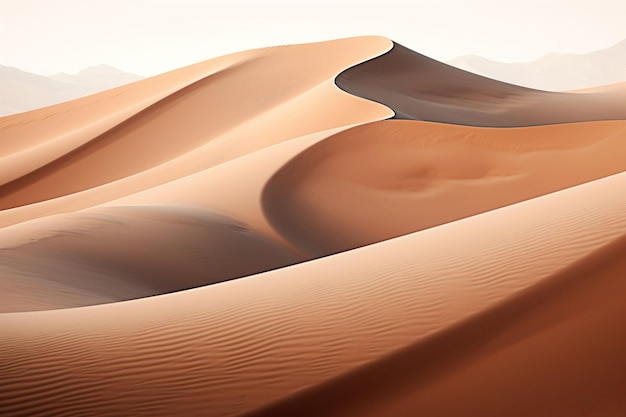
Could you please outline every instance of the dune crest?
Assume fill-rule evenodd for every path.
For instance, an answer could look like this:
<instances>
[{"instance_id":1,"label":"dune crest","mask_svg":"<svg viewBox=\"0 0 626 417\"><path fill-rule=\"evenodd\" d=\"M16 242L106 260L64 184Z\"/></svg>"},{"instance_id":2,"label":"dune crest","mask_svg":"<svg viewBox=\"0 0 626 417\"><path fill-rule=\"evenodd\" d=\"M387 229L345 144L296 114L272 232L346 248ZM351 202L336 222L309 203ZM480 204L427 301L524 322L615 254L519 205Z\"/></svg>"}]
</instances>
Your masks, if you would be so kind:
<instances>
[{"instance_id":1,"label":"dune crest","mask_svg":"<svg viewBox=\"0 0 626 417\"><path fill-rule=\"evenodd\" d=\"M624 171L626 164L621 156L626 150L626 121L592 122L500 130L403 120L388 120L361 125L338 133L308 148L280 169L266 185L263 196L265 213L274 226L300 249L312 256L321 256L346 250L457 220Z\"/></svg>"},{"instance_id":2,"label":"dune crest","mask_svg":"<svg viewBox=\"0 0 626 417\"><path fill-rule=\"evenodd\" d=\"M386 54L344 71L336 80L338 86L348 92L386 105L394 110L396 119L409 119L487 127L515 127L600 120L615 120L626 119L626 111L623 92L607 91L595 91L575 95L534 90L505 83L467 72L431 59L394 42L394 47Z\"/></svg>"},{"instance_id":3,"label":"dune crest","mask_svg":"<svg viewBox=\"0 0 626 417\"><path fill-rule=\"evenodd\" d=\"M0 189L0 208L5 209L26 205L78 192L135 175L191 153L195 160L200 152L206 159L201 170L280 141L326 129L389 117L389 110L382 106L346 95L333 85L334 76L349 66L383 52L391 46L385 38L358 38L339 41L328 46L324 43L250 51L221 58L160 76L164 84L174 85L178 88L164 96L159 83L152 79L133 84L125 88L141 91L144 100L159 99L137 113L120 92L111 98L111 91L88 97L93 101L106 100L106 105L85 106L82 99L60 105L64 112L56 114L54 105L43 120L36 120L46 109L35 111L31 118L39 123L20 123L20 116L0 119L0 140L11 145L2 156L9 169L14 167L15 173L5 179ZM120 115L102 127L89 125L54 136L54 132L64 127L68 116L83 121L109 119L111 113ZM321 49L331 57L326 66L312 66ZM202 77L189 83L187 72L198 71L203 70ZM325 112L313 111L316 101L327 101ZM271 128L273 134L263 134L251 139L250 133ZM25 173L24 158L39 161ZM27 136L33 144L26 148L22 138ZM278 119L294 117L290 123L278 123ZM179 123L184 123L184 131L179 134ZM44 143L34 142L40 136Z\"/></svg>"}]
</instances>

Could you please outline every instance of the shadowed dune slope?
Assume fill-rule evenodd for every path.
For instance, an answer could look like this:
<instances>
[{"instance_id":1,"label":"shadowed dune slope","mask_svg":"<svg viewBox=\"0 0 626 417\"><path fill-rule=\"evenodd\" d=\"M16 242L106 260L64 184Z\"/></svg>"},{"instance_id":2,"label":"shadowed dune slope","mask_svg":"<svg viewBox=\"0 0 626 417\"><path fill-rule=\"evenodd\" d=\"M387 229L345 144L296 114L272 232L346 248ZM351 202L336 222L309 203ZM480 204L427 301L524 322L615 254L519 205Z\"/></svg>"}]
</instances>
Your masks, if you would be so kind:
<instances>
[{"instance_id":1,"label":"shadowed dune slope","mask_svg":"<svg viewBox=\"0 0 626 417\"><path fill-rule=\"evenodd\" d=\"M304 149L338 130L335 129L289 140L164 184L137 192L120 199L113 199L115 193L107 194L116 183L37 204L0 212L0 219L13 223L0 234L0 303L2 311L33 310L73 307L111 302L142 297L204 285L257 273L309 259L287 242L266 220L261 205L262 192L269 178L284 164ZM102 193L109 201L96 205ZM56 209L65 213L54 215Z\"/></svg>"},{"instance_id":2,"label":"shadowed dune slope","mask_svg":"<svg viewBox=\"0 0 626 417\"><path fill-rule=\"evenodd\" d=\"M308 148L281 168L267 184L263 196L264 208L268 219L282 235L310 256L320 256L338 252L442 224L624 171L626 164L622 156L626 150L626 121L594 122L508 129L466 127L405 120L389 120L362 125L340 132Z\"/></svg>"},{"instance_id":3,"label":"shadowed dune slope","mask_svg":"<svg viewBox=\"0 0 626 417\"><path fill-rule=\"evenodd\" d=\"M344 71L335 79L338 86L348 92L386 105L394 110L397 118L421 120L474 126L501 127L526 126L583 121L626 119L626 94L618 91L589 92L585 94L554 93L520 87L487 78L455 68L434 60L394 43L393 48L387 53Z\"/></svg>"},{"instance_id":4,"label":"shadowed dune slope","mask_svg":"<svg viewBox=\"0 0 626 417\"><path fill-rule=\"evenodd\" d=\"M160 294L215 283L273 269L298 262L299 258L238 222L196 207L174 206L133 206L100 208L49 219L37 228L37 235L31 234L32 240L19 246L0 249L0 287L1 299L0 312L38 310L73 307L118 301Z\"/></svg>"},{"instance_id":5,"label":"shadowed dune slope","mask_svg":"<svg viewBox=\"0 0 626 417\"><path fill-rule=\"evenodd\" d=\"M238 415L286 398L303 389L329 381L362 365L387 358L398 350L421 342L507 300L520 291L530 288L626 234L626 174L620 174L449 224L332 256L246 278L196 289L132 301L81 308L0 315L1 340L0 412L5 415L63 415L78 411L103 415L129 414L138 415L205 414L219 416ZM613 368L599 367L601 381L619 381L625 359L610 346L601 362L614 364ZM601 386L590 380L590 390L574 392L594 405ZM506 371L511 381L524 377L526 369L510 364ZM456 364L445 372L462 378L467 367ZM465 398L455 404L470 411L477 398ZM596 328L591 334L616 339ZM612 279L600 288L614 288ZM376 393L363 390L364 399Z\"/></svg>"}]
</instances>

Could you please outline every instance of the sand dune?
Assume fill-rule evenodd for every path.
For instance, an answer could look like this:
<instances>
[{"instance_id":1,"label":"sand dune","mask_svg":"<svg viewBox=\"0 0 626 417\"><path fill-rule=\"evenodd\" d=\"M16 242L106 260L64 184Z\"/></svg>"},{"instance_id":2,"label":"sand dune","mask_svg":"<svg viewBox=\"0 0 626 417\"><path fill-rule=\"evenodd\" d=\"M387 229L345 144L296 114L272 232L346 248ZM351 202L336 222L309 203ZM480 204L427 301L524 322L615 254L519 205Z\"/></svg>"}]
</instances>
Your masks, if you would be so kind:
<instances>
[{"instance_id":1,"label":"sand dune","mask_svg":"<svg viewBox=\"0 0 626 417\"><path fill-rule=\"evenodd\" d=\"M136 415L191 413L209 409L216 415L237 415L345 373L355 367L385 357L399 349L425 339L491 307L551 276L626 234L626 193L615 193L624 188L625 174L615 176L428 230L345 253L246 278L184 292L126 302L84 308L0 315L0 327L5 330L0 351L7 364L3 380L1 407L6 412L25 412L24 403L43 414L53 412L60 414L87 407L109 415L125 412ZM76 372L76 377L66 379L68 372ZM88 370L96 370L98 377L93 378ZM619 327L619 315L612 320Z\"/></svg>"},{"instance_id":2,"label":"sand dune","mask_svg":"<svg viewBox=\"0 0 626 417\"><path fill-rule=\"evenodd\" d=\"M346 250L435 226L559 190L626 170L626 164L621 156L626 150L626 121L593 122L500 130L399 120L370 123L343 131L307 149L279 170L267 184L263 196L266 215L275 227L300 249L313 256L321 256Z\"/></svg>"},{"instance_id":3,"label":"sand dune","mask_svg":"<svg viewBox=\"0 0 626 417\"><path fill-rule=\"evenodd\" d=\"M238 222L199 208L180 206L160 206L153 205L104 208L81 212L73 216L64 215L47 222L49 229L40 224L38 231L49 235L17 247L0 251L1 264L0 285L3 295L2 312L26 310L61 308L118 301L165 293L227 280L296 263L299 258Z\"/></svg>"},{"instance_id":4,"label":"sand dune","mask_svg":"<svg viewBox=\"0 0 626 417\"><path fill-rule=\"evenodd\" d=\"M626 270L626 238L622 237L518 295L463 322L374 363L357 369L312 389L250 414L256 416L285 416L290 415L313 416L357 415L364 416L397 415L460 415L469 416L502 415L518 416L539 415L620 415L626 413L626 405L618 391L626 382L626 365L614 361L626 349L626 337L615 329L615 318L623 317L626 310L621 295L626 289L624 274Z\"/></svg>"},{"instance_id":5,"label":"sand dune","mask_svg":"<svg viewBox=\"0 0 626 417\"><path fill-rule=\"evenodd\" d=\"M342 73L337 79L337 85L346 91L386 105L394 110L397 118L491 127L529 126L559 123L626 118L623 93L601 92L573 96L566 93L556 93L529 89L493 80L446 65L414 52L395 43L393 48L388 53Z\"/></svg>"},{"instance_id":6,"label":"sand dune","mask_svg":"<svg viewBox=\"0 0 626 417\"><path fill-rule=\"evenodd\" d=\"M626 227L626 125L625 90L619 86L562 94L531 90L491 80L440 64L381 37L361 37L313 44L267 48L222 57L71 102L0 119L0 414L10 416L56 415L361 416L440 415L620 415L625 413L624 311Z\"/></svg>"},{"instance_id":7,"label":"sand dune","mask_svg":"<svg viewBox=\"0 0 626 417\"><path fill-rule=\"evenodd\" d=\"M161 84L149 79L159 90L155 92L151 85L144 85L141 92L147 102L156 96L160 100L131 117L128 100L110 98L106 103L125 115L124 121L106 125L106 129L91 130L53 137L54 130L69 117L82 119L87 111L80 100L59 117L49 117L38 123L40 130L8 117L3 132L14 146L21 146L20 152L7 155L19 174L7 179L0 189L0 208L7 209L77 192L139 173L204 146L204 153L211 154L204 168L285 139L325 129L388 117L388 109L341 93L332 85L334 76L348 66L390 46L385 39L375 38L367 42L348 40L331 45L314 44L299 48L268 49L233 55L208 62L197 70L203 77L189 86L187 71L169 73L162 76L171 79L159 81L177 86L177 90L163 97ZM319 52L314 49L320 49L337 57L324 66L312 66ZM25 150L22 139L27 134L32 142L37 136L45 138L45 144L35 143ZM251 140L249 134L263 127L275 130L274 135L261 135ZM102 117L101 111L111 113L111 108L96 106L86 120ZM288 121L294 111L301 115L290 123L276 123L277 113ZM312 111L315 103L322 100L329 103L324 112ZM36 159L38 163L25 173L23 159ZM182 133L178 122L183 120L185 125ZM172 140L181 134L184 139Z\"/></svg>"}]
</instances>

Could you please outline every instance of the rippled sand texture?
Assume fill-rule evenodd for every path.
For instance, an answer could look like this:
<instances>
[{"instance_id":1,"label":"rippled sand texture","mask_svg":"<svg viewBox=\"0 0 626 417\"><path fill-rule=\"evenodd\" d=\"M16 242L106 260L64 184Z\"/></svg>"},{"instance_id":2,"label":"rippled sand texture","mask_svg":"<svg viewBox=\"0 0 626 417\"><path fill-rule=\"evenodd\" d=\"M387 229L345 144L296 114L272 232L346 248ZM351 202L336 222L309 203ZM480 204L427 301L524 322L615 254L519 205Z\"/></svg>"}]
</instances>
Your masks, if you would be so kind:
<instances>
[{"instance_id":1,"label":"rippled sand texture","mask_svg":"<svg viewBox=\"0 0 626 417\"><path fill-rule=\"evenodd\" d=\"M88 415L319 416L626 416L626 175L626 90L619 85L573 93L548 93L505 84L449 67L380 37L362 37L320 43L253 50L222 57L74 101L0 119L0 416Z\"/></svg>"}]
</instances>

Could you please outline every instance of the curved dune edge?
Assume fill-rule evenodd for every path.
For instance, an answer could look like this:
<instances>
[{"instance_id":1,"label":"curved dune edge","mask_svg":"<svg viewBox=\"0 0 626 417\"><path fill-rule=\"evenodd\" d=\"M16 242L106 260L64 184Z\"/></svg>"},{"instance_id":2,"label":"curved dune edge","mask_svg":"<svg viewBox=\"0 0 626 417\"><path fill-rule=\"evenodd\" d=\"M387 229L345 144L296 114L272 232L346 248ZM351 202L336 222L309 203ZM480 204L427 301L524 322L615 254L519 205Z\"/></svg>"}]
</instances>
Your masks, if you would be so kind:
<instances>
[{"instance_id":1,"label":"curved dune edge","mask_svg":"<svg viewBox=\"0 0 626 417\"><path fill-rule=\"evenodd\" d=\"M300 258L239 222L198 207L174 205L151 205L147 206L107 207L58 217L44 223L48 228L40 226L38 230L41 236L16 247L4 248L0 251L0 313L20 311L44 310L107 303L167 293L233 279L281 267L299 262Z\"/></svg>"},{"instance_id":2,"label":"curved dune edge","mask_svg":"<svg viewBox=\"0 0 626 417\"><path fill-rule=\"evenodd\" d=\"M269 147L183 178L97 206L81 210L71 204L94 205L90 197L99 198L99 189L29 207L45 212L54 203L64 209L73 208L73 212L28 220L3 228L0 237L0 308L4 312L76 307L144 297L218 282L281 267L309 259L278 233L266 219L261 206L262 192L269 178L289 160L313 144L337 132L340 128L305 136ZM158 253L159 259L149 259Z\"/></svg>"},{"instance_id":3,"label":"curved dune edge","mask_svg":"<svg viewBox=\"0 0 626 417\"><path fill-rule=\"evenodd\" d=\"M223 57L94 96L0 120L0 141L7 144L1 156L8 174L33 171L0 187L0 201L13 208L0 210L0 260L3 264L0 279L2 312L63 308L132 299L214 283L289 265L308 259L279 235L265 219L259 204L264 179L306 145L342 129L391 116L391 109L341 91L332 80L347 67L387 51L392 45L388 38L364 37L312 44L254 50ZM160 211L165 205L183 213L198 206L208 217L221 216L227 222L209 220L204 224L205 250L212 252L187 259L173 248L152 265L145 266L148 256L132 256L129 240L138 247L166 248L151 241L153 235L165 242L201 241L197 232L188 228L183 214L174 228L157 221L149 229L141 215L116 221L116 215L102 215L102 209L133 205L135 212ZM267 153L254 157L257 152L291 142L295 143ZM242 240L240 229L230 227L231 220L250 233ZM173 284L166 284L179 274L185 275ZM216 122L207 123L207 108L211 119ZM219 240L238 244L215 244ZM118 231L106 230L106 223ZM92 249L84 260L86 248ZM119 248L129 248L123 255Z\"/></svg>"},{"instance_id":4,"label":"curved dune edge","mask_svg":"<svg viewBox=\"0 0 626 417\"><path fill-rule=\"evenodd\" d=\"M626 166L622 156L626 150L626 121L607 121L506 129L491 129L402 120L387 120L357 126L338 133L306 149L282 167L267 183L263 192L263 206L267 218L277 231L295 246L311 257L324 256L440 225L624 171Z\"/></svg>"},{"instance_id":5,"label":"curved dune edge","mask_svg":"<svg viewBox=\"0 0 626 417\"><path fill-rule=\"evenodd\" d=\"M625 170L621 157L626 126L618 121L504 130L441 125L423 122L393 120L377 122L335 131L322 132L282 143L169 183L100 205L101 209L67 215L5 229L0 242L0 259L5 264L0 282L4 312L73 307L139 298L233 279L340 252L463 218ZM202 245L197 231L188 228L183 215L175 227L165 228L153 223L151 232L143 223L152 221L136 216L119 224L114 217L108 220L119 232L102 231L102 209L129 206L141 214L169 207L184 213L194 207L234 219L244 229L266 243L253 250L239 245L214 246L217 239L240 241L239 230L218 221L210 233L206 222L200 230L207 234ZM206 248L204 255L188 258L176 253L176 243L185 238ZM134 256L129 240L139 247L163 248L163 259L149 266L149 257ZM35 242L26 247L14 249L39 235L70 242L59 246ZM86 206L89 201L83 193L70 198ZM154 246L151 235L171 245ZM82 260L86 247L93 247L87 260ZM163 284L180 275L175 285ZM215 232L224 229L234 231L231 235ZM220 267L210 264L219 258ZM119 248L128 248L125 256ZM554 164L560 168L555 176Z\"/></svg>"},{"instance_id":6,"label":"curved dune edge","mask_svg":"<svg viewBox=\"0 0 626 417\"><path fill-rule=\"evenodd\" d=\"M362 37L310 44L254 50L198 64L205 72L190 85L185 70L164 75L158 82L153 79L138 82L129 87L144 99L157 95L161 98L137 114L124 110L130 104L124 95L114 96L109 91L92 97L94 106L84 106L84 100L63 104L55 113L55 106L48 109L51 114L33 126L10 117L0 119L0 141L19 145L21 137L34 136L32 148L13 153L9 147L2 156L10 173L0 189L0 207L4 209L26 205L78 192L127 177L161 165L177 157L178 170L169 165L170 180L195 172L185 167L190 165L196 169L204 169L269 145L322 130L388 118L393 112L384 106L347 94L336 87L333 81L336 75L348 67L385 52L391 47L391 41L381 37ZM71 127L78 122L66 124L68 116L84 120L81 127ZM105 120L106 130L90 124L93 120ZM23 165L24 158L38 162L34 165ZM110 124L110 114L122 114ZM174 86L175 91L160 84ZM198 168L200 158L206 161ZM99 104L98 99L105 101L107 105ZM182 135L182 140L171 139ZM21 118L30 117L26 112ZM163 90L169 93L163 98Z\"/></svg>"},{"instance_id":7,"label":"curved dune edge","mask_svg":"<svg viewBox=\"0 0 626 417\"><path fill-rule=\"evenodd\" d=\"M245 52L230 55L187 67L99 93L44 108L4 117L0 117L0 139L3 145L0 157L4 168L1 174L0 183L3 185L34 171L93 140L124 121L145 110L156 103L206 77L216 73L242 60Z\"/></svg>"},{"instance_id":8,"label":"curved dune edge","mask_svg":"<svg viewBox=\"0 0 626 417\"><path fill-rule=\"evenodd\" d=\"M467 72L431 59L394 42L393 48L385 54L348 69L336 78L336 85L347 92L385 105L394 110L396 118L488 127L516 127L601 120L611 120L626 119L626 110L624 106L626 91L622 89L599 90L573 94L548 92L512 85Z\"/></svg>"},{"instance_id":9,"label":"curved dune edge","mask_svg":"<svg viewBox=\"0 0 626 417\"><path fill-rule=\"evenodd\" d=\"M626 192L626 174L619 174L494 211L341 254L226 283L145 299L84 308L0 315L0 355L4 364L0 404L3 414L66 414L72 410L95 411L101 414L165 415L198 413L229 416L249 412L336 377L372 361L384 359L401 348L416 344L477 314L504 303L517 293L540 283L626 234ZM575 393L589 404L597 404L595 379L588 382L593 389ZM464 366L454 365L446 374L461 377ZM623 364L622 355L611 357L617 373ZM508 370L510 378L524 377L519 369ZM609 373L598 376L610 382L619 377ZM557 325L544 331L558 338ZM548 386L549 393L559 393L559 387ZM559 368L544 371L554 377ZM473 403L469 400L456 403L470 407Z\"/></svg>"}]
</instances>

